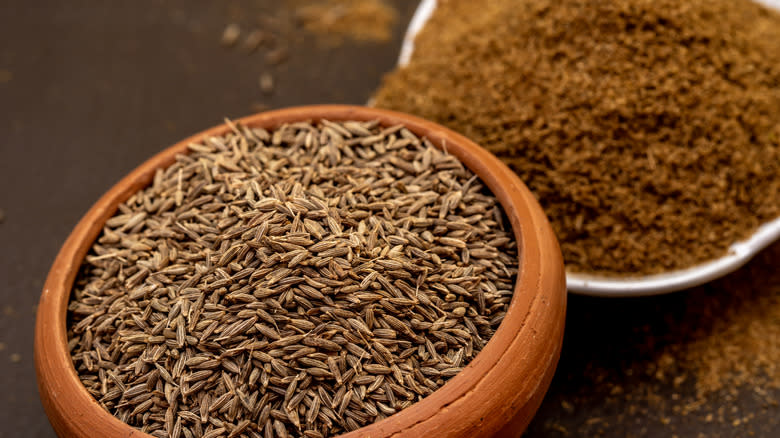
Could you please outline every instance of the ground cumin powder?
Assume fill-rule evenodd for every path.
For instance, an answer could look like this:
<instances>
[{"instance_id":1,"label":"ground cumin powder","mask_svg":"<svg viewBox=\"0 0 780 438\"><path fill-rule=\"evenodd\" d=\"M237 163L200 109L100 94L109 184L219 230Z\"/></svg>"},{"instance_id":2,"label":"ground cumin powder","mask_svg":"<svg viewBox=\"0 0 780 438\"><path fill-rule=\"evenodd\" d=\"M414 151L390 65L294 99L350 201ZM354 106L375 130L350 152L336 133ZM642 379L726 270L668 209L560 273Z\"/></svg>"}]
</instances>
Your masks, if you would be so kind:
<instances>
[{"instance_id":1,"label":"ground cumin powder","mask_svg":"<svg viewBox=\"0 0 780 438\"><path fill-rule=\"evenodd\" d=\"M290 0L291 4L295 7L295 13L305 30L319 36L328 38L330 42L337 44L346 38L358 41L383 42L389 41L392 35L392 30L398 19L397 11L383 0L328 0L312 1Z\"/></svg>"},{"instance_id":2,"label":"ground cumin powder","mask_svg":"<svg viewBox=\"0 0 780 438\"><path fill-rule=\"evenodd\" d=\"M758 225L780 214L780 14L745 0L501 0L481 2L443 0L416 40L416 48L409 65L388 75L376 95L376 106L417 114L458 130L490 150L513 168L541 201L561 242L567 269L616 275L654 273L688 266L722 255L731 243L747 236Z\"/></svg>"}]
</instances>

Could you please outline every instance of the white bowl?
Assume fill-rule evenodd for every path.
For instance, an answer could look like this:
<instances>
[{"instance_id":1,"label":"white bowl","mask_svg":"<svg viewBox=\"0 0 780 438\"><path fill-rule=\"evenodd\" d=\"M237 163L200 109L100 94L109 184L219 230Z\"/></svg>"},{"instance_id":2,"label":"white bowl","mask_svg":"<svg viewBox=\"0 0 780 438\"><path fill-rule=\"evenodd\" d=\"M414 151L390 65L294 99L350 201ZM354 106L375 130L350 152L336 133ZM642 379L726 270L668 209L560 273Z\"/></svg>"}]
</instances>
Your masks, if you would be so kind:
<instances>
[{"instance_id":1,"label":"white bowl","mask_svg":"<svg viewBox=\"0 0 780 438\"><path fill-rule=\"evenodd\" d=\"M689 268L671 271L659 274L631 277L619 277L567 272L566 277L568 291L583 295L615 297L644 296L662 294L690 288L726 275L742 266L771 243L780 239L780 217L761 226L749 238L733 244L726 255ZM404 66L409 62L414 48L414 39L436 8L437 0L422 0L410 22L404 37L398 61L399 66ZM757 0L758 3L780 10L780 0Z\"/></svg>"}]
</instances>

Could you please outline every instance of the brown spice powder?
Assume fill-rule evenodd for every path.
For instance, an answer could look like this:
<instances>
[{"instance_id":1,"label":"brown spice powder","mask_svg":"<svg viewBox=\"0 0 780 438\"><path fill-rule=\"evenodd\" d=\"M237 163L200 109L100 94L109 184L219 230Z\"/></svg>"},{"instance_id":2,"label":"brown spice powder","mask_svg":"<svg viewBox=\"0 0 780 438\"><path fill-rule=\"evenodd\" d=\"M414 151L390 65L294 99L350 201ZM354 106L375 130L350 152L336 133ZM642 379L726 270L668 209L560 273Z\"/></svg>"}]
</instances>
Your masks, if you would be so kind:
<instances>
[{"instance_id":1,"label":"brown spice powder","mask_svg":"<svg viewBox=\"0 0 780 438\"><path fill-rule=\"evenodd\" d=\"M320 36L330 38L331 42L338 43L345 37L358 41L369 41L384 42L389 40L392 35L392 29L398 20L398 15L396 10L382 0L325 0L316 2L310 1L291 1L295 8L295 13L305 30Z\"/></svg>"},{"instance_id":2,"label":"brown spice powder","mask_svg":"<svg viewBox=\"0 0 780 438\"><path fill-rule=\"evenodd\" d=\"M682 293L626 300L572 296L567 322L567 332L557 376L537 417L529 428L528 436L622 436L645 437L776 436L780 422L780 287L780 242L776 242L741 269L724 278Z\"/></svg>"},{"instance_id":3,"label":"brown spice powder","mask_svg":"<svg viewBox=\"0 0 780 438\"><path fill-rule=\"evenodd\" d=\"M376 105L419 115L461 131L504 160L526 182L543 205L562 244L565 261L570 270L619 275L653 273L691 266L724 253L730 244L747 236L757 225L780 215L780 54L780 15L751 2L723 0L620 0L616 1L558 0L469 2L444 0L416 39L416 49L409 65L387 76L376 95Z\"/></svg>"},{"instance_id":4,"label":"brown spice powder","mask_svg":"<svg viewBox=\"0 0 780 438\"><path fill-rule=\"evenodd\" d=\"M690 342L668 348L667 354L677 358L685 368L692 370L696 378L696 389L699 396L704 397L714 392L725 390L731 393L743 386L767 389L780 387L780 268L780 245L775 244L761 254L756 261L737 273L715 284L714 294L705 294L699 289L689 298L684 327L691 335Z\"/></svg>"}]
</instances>

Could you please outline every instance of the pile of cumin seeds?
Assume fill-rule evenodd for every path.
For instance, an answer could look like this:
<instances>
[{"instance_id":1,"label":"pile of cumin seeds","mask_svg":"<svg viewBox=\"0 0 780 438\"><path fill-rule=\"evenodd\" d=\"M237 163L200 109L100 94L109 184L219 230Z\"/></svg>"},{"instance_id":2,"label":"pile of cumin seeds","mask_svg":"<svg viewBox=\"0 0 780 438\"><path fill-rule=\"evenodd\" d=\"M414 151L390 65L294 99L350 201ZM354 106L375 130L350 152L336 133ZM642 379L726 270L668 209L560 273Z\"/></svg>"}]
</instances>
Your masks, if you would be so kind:
<instances>
[{"instance_id":1,"label":"pile of cumin seeds","mask_svg":"<svg viewBox=\"0 0 780 438\"><path fill-rule=\"evenodd\" d=\"M81 381L102 406L123 421L155 437L190 437L330 436L378 421L421 400L459 372L483 347L500 324L511 301L517 266L516 243L496 199L462 163L400 126L384 127L375 122L323 122L317 124L301 123L286 125L272 132L233 125L232 133L190 145L190 153L156 174L152 185L132 196L107 223L84 262L69 304L68 346Z\"/></svg>"},{"instance_id":2,"label":"pile of cumin seeds","mask_svg":"<svg viewBox=\"0 0 780 438\"><path fill-rule=\"evenodd\" d=\"M559 238L567 270L617 276L664 272L687 267L724 255L731 244L750 235L757 226L780 215L780 14L748 0L496 0L488 2L441 0L415 41L415 51L408 65L388 75L375 96L375 106L414 114L458 130L498 156L515 171L539 199Z\"/></svg>"}]
</instances>

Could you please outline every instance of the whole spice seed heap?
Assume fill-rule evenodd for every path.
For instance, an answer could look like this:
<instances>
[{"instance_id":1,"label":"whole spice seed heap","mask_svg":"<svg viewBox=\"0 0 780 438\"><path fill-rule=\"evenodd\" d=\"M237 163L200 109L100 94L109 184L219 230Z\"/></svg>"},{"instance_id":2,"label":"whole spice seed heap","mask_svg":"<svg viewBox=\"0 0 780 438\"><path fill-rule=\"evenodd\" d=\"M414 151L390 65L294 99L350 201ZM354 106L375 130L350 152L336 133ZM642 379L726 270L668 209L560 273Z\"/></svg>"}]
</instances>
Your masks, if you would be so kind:
<instances>
[{"instance_id":1,"label":"whole spice seed heap","mask_svg":"<svg viewBox=\"0 0 780 438\"><path fill-rule=\"evenodd\" d=\"M234 126L231 134L195 144L170 167L157 172L151 186L133 195L108 222L82 267L69 308L69 349L84 387L113 415L151 435L161 437L248 437L297 435L323 437L355 429L388 416L424 398L457 373L482 349L502 320L511 299L517 263L516 244L494 196L454 157L439 151L401 126L381 127L376 122L322 122L316 126L306 123L288 124L273 132Z\"/></svg>"},{"instance_id":2,"label":"whole spice seed heap","mask_svg":"<svg viewBox=\"0 0 780 438\"><path fill-rule=\"evenodd\" d=\"M501 0L482 2L442 0L415 42L415 50L409 65L387 76L376 95L376 105L416 114L459 130L501 158L514 169L538 197L555 229L569 270L619 275L658 272L687 267L723 254L730 244L747 236L758 225L780 215L780 15L749 1L719 0Z\"/></svg>"}]
</instances>

